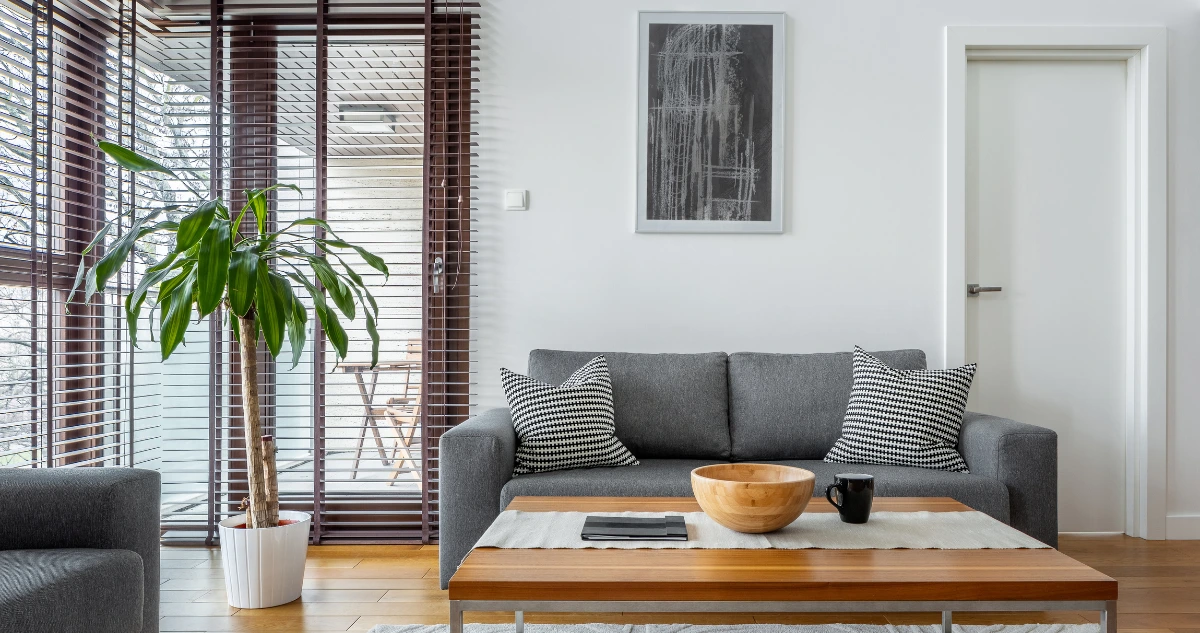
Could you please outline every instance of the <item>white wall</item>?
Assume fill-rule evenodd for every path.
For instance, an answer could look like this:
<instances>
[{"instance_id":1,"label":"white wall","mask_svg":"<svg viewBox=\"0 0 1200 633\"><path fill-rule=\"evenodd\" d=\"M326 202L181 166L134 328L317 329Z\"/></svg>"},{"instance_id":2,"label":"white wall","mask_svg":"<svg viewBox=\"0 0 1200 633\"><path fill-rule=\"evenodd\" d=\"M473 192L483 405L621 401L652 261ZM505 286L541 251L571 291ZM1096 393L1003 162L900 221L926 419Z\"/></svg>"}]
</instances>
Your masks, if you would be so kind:
<instances>
[{"instance_id":1,"label":"white wall","mask_svg":"<svg viewBox=\"0 0 1200 633\"><path fill-rule=\"evenodd\" d=\"M1200 380L1200 87L1200 5L1194 0L1008 0L1001 2L858 0L851 2L720 0L493 0L484 4L480 97L478 296L473 308L479 376L478 405L501 404L498 367L523 368L530 348L679 352L725 350L800 352L849 350L855 343L871 348L921 347L935 360L942 355L943 213L943 30L950 24L1164 25L1170 28L1170 258L1169 509L1173 534L1200 538ZM788 12L788 57L785 234L772 236L634 234L635 205L636 24L638 10L751 10ZM530 210L505 213L500 202L505 187L530 190Z\"/></svg>"}]
</instances>

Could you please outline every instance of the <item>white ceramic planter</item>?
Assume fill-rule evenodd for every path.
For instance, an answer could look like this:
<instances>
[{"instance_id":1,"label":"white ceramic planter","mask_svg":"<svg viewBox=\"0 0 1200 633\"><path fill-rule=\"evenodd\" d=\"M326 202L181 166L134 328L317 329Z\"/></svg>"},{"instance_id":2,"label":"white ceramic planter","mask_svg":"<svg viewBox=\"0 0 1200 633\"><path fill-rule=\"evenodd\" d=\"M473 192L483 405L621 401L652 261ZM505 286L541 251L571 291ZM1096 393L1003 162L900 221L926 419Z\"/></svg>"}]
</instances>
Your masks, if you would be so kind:
<instances>
[{"instance_id":1,"label":"white ceramic planter","mask_svg":"<svg viewBox=\"0 0 1200 633\"><path fill-rule=\"evenodd\" d=\"M281 511L278 518L295 520L296 523L273 528L249 529L233 527L245 524L245 516L230 517L218 523L225 581L229 605L240 608L267 608L291 602L301 596L311 518L306 512Z\"/></svg>"}]
</instances>

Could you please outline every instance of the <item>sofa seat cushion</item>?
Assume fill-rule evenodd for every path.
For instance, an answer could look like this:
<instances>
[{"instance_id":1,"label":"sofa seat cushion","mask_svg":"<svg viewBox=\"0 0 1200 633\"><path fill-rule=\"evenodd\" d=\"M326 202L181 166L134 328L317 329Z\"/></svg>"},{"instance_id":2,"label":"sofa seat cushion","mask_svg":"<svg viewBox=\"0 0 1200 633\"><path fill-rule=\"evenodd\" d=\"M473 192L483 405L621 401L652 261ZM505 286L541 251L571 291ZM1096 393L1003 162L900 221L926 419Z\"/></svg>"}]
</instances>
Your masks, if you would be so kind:
<instances>
[{"instance_id":1,"label":"sofa seat cushion","mask_svg":"<svg viewBox=\"0 0 1200 633\"><path fill-rule=\"evenodd\" d=\"M741 352L729 355L729 419L732 459L736 461L783 459L821 459L840 437L852 386L853 353L782 354ZM904 370L926 369L926 357L922 350L909 349L871 353L892 368Z\"/></svg>"},{"instance_id":2,"label":"sofa seat cushion","mask_svg":"<svg viewBox=\"0 0 1200 633\"><path fill-rule=\"evenodd\" d=\"M561 496L692 497L690 474L695 467L724 462L709 460L661 459L642 459L639 466L592 468L529 474L513 478L502 488L500 509L504 509L515 496Z\"/></svg>"},{"instance_id":3,"label":"sofa seat cushion","mask_svg":"<svg viewBox=\"0 0 1200 633\"><path fill-rule=\"evenodd\" d=\"M549 384L561 384L574 372L601 353L607 361L612 381L616 436L638 459L651 458L729 459L731 454L729 428L727 357L724 352L689 354L661 354L559 351L538 349L530 352L528 376Z\"/></svg>"},{"instance_id":4,"label":"sofa seat cushion","mask_svg":"<svg viewBox=\"0 0 1200 633\"><path fill-rule=\"evenodd\" d=\"M143 599L143 562L138 554L128 550L103 549L0 550L0 629L16 631L51 631L65 633L136 633L142 629Z\"/></svg>"},{"instance_id":5,"label":"sofa seat cushion","mask_svg":"<svg viewBox=\"0 0 1200 633\"><path fill-rule=\"evenodd\" d=\"M814 496L823 497L827 485L833 482L837 473L864 473L875 476L875 494L879 497L949 497L1001 521L1009 524L1009 493L1007 487L999 480L983 476L905 466L827 463L821 460L786 460L767 462L792 466L809 470L815 474ZM823 500L813 503L828 503Z\"/></svg>"}]
</instances>

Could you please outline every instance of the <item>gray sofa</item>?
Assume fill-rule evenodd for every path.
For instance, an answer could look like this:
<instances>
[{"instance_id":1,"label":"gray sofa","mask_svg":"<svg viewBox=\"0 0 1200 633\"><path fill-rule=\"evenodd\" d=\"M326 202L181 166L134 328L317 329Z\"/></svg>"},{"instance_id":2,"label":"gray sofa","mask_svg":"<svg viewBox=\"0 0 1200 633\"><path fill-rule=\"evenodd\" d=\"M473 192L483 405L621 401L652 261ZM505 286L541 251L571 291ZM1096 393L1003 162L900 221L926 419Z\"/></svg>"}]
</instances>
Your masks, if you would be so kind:
<instances>
[{"instance_id":1,"label":"gray sofa","mask_svg":"<svg viewBox=\"0 0 1200 633\"><path fill-rule=\"evenodd\" d=\"M61 633L157 633L159 629L159 517L160 477L157 471L112 467L106 468L0 469L0 633L35 631Z\"/></svg>"},{"instance_id":2,"label":"gray sofa","mask_svg":"<svg viewBox=\"0 0 1200 633\"><path fill-rule=\"evenodd\" d=\"M653 354L605 353L612 375L617 436L641 462L640 466L570 470L512 477L517 439L508 409L491 409L444 433L440 442L440 580L444 589L460 562L499 513L515 496L691 496L690 471L701 465L733 461L780 463L809 469L817 475L817 496L837 472L865 472L875 475L878 496L949 496L1007 523L1052 546L1057 546L1057 435L1051 430L979 413L966 413L958 448L970 468L970 474L894 466L827 464L821 460L839 436L852 382L851 353L815 354L718 353ZM557 385L598 353L537 350L530 353L528 375ZM926 369L925 353L917 349L873 353L882 361L898 369Z\"/></svg>"}]
</instances>

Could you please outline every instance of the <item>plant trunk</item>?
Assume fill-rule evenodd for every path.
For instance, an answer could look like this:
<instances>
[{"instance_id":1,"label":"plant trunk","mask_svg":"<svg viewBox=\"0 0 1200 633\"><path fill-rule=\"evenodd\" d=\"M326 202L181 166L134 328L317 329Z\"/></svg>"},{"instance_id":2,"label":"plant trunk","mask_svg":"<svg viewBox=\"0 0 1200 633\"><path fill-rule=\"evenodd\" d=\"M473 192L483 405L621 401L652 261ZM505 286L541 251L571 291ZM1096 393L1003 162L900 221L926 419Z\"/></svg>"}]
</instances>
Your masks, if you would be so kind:
<instances>
[{"instance_id":1,"label":"plant trunk","mask_svg":"<svg viewBox=\"0 0 1200 633\"><path fill-rule=\"evenodd\" d=\"M250 503L247 527L252 529L274 527L278 525L278 501L275 462L275 445L270 436L263 437L261 424L257 368L257 331L255 318L252 313L239 319L240 333L240 353L242 380L242 398Z\"/></svg>"}]
</instances>

